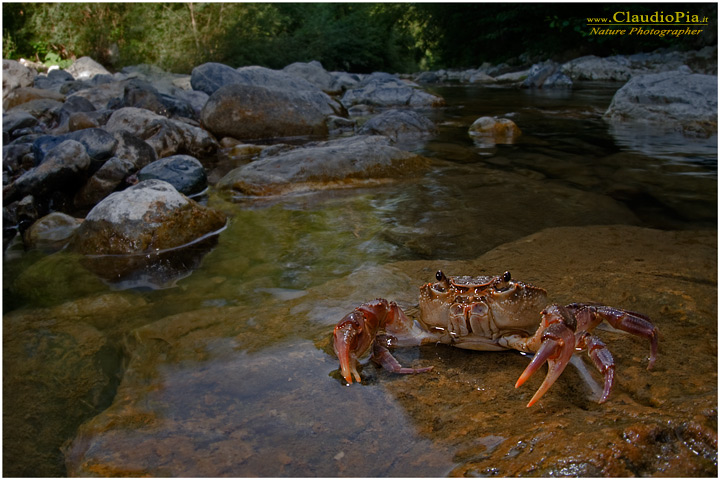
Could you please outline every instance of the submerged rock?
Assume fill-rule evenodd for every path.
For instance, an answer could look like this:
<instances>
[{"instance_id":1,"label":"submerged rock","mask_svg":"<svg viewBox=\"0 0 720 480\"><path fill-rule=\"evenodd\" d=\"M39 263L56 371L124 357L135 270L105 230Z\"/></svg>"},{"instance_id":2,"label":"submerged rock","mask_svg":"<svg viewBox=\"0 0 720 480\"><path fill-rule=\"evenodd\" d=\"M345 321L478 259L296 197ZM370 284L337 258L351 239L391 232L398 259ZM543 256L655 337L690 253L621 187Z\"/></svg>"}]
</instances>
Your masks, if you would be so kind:
<instances>
[{"instance_id":1,"label":"submerged rock","mask_svg":"<svg viewBox=\"0 0 720 480\"><path fill-rule=\"evenodd\" d=\"M717 115L718 103L717 76L694 74L678 71L635 76L615 94L604 118L611 122L632 122L649 124L681 131L687 134L707 136L717 132Z\"/></svg>"},{"instance_id":2,"label":"submerged rock","mask_svg":"<svg viewBox=\"0 0 720 480\"><path fill-rule=\"evenodd\" d=\"M248 195L275 195L284 193L375 184L400 179L419 174L429 166L429 160L421 156L398 149L390 145L390 141L387 137L377 136L358 136L318 143L266 156L230 172L218 182L217 188L230 188Z\"/></svg>"},{"instance_id":3,"label":"submerged rock","mask_svg":"<svg viewBox=\"0 0 720 480\"><path fill-rule=\"evenodd\" d=\"M60 212L54 212L37 220L25 233L25 244L27 248L34 248L46 251L56 251L62 249L69 242L73 235L75 230L79 227L81 220L75 218Z\"/></svg>"},{"instance_id":4,"label":"submerged rock","mask_svg":"<svg viewBox=\"0 0 720 480\"><path fill-rule=\"evenodd\" d=\"M57 321L48 317L26 323L3 318L3 391L3 471L5 475L17 477L61 477L66 475L64 457L61 449L67 438L73 434L82 422L98 413L110 403L119 378L120 362L119 352L101 332L83 322L69 321Z\"/></svg>"},{"instance_id":5,"label":"submerged rock","mask_svg":"<svg viewBox=\"0 0 720 480\"><path fill-rule=\"evenodd\" d=\"M518 126L511 120L506 118L486 117L479 117L469 128L469 134L474 137L483 145L506 144L512 144L522 133Z\"/></svg>"}]
</instances>

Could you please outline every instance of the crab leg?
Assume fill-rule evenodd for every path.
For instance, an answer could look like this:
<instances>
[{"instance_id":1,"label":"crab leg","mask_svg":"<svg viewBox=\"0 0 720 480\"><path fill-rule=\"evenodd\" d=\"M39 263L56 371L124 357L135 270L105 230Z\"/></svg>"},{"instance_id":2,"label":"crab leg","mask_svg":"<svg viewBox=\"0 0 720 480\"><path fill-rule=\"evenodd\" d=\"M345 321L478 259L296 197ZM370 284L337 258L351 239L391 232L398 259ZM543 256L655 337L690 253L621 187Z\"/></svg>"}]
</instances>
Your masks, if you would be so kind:
<instances>
[{"instance_id":1,"label":"crab leg","mask_svg":"<svg viewBox=\"0 0 720 480\"><path fill-rule=\"evenodd\" d=\"M548 364L548 372L543 382L526 407L534 405L559 377L574 354L575 348L575 324L574 319L562 306L552 305L544 310L542 324L547 326L539 332L541 344L530 363L516 382L515 389L527 381L547 360Z\"/></svg>"},{"instance_id":2,"label":"crab leg","mask_svg":"<svg viewBox=\"0 0 720 480\"><path fill-rule=\"evenodd\" d=\"M627 332L637 336L645 337L649 340L651 351L649 359L648 370L653 368L657 355L659 331L653 324L648 316L635 312L628 311L602 305L586 304L573 303L565 307L572 312L577 319L578 323L578 330L589 331L604 320L608 322L613 327Z\"/></svg>"},{"instance_id":3,"label":"crab leg","mask_svg":"<svg viewBox=\"0 0 720 480\"><path fill-rule=\"evenodd\" d=\"M414 374L427 372L432 370L434 366L419 368L402 367L400 363L394 358L387 348L382 345L377 340L373 345L373 349L372 360L381 365L386 370L393 373L402 374Z\"/></svg>"},{"instance_id":4,"label":"crab leg","mask_svg":"<svg viewBox=\"0 0 720 480\"><path fill-rule=\"evenodd\" d=\"M614 381L614 359L604 343L598 338L588 333L584 333L577 341L577 348L582 349L587 348L588 354L599 372L604 376L604 386L603 393L598 403L604 403L608 397Z\"/></svg>"}]
</instances>

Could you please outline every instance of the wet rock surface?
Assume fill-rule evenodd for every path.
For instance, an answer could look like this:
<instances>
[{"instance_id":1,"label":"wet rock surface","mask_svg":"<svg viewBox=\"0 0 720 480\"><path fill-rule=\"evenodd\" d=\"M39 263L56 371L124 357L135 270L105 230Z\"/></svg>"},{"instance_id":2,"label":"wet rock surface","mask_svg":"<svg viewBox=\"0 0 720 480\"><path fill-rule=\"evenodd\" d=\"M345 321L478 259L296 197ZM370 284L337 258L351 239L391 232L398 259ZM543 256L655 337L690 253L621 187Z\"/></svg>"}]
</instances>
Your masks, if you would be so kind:
<instances>
[{"instance_id":1,"label":"wet rock surface","mask_svg":"<svg viewBox=\"0 0 720 480\"><path fill-rule=\"evenodd\" d=\"M668 232L624 226L549 229L499 247L472 261L405 261L356 273L265 309L207 308L158 320L133 331L129 365L112 407L84 424L66 450L68 474L79 476L95 475L172 476L337 475L367 476L448 475L712 476L717 474L716 282L715 251L717 236L712 232ZM413 315L418 286L432 278L438 267L451 274L513 272L514 276L547 288L552 302L595 301L648 313L661 331L660 355L654 370L646 371L648 347L644 341L606 327L595 330L612 351L616 364L616 385L607 404L596 403L597 377L588 362L589 374L570 366L534 409L524 407L541 379L536 377L517 391L512 385L529 360L514 352L474 352L438 346L395 350L403 364L436 366L432 373L410 376L391 375L370 364L363 368L364 383L347 388L333 375L338 363L328 352L331 326L354 305L381 295L399 301ZM315 340L318 350L297 337ZM292 317L293 331L281 327ZM265 322L254 323L259 314Z\"/></svg>"},{"instance_id":2,"label":"wet rock surface","mask_svg":"<svg viewBox=\"0 0 720 480\"><path fill-rule=\"evenodd\" d=\"M72 244L72 249L83 254L96 255L118 255L141 254L178 247L192 242L222 228L226 222L225 214L199 205L183 196L169 183L155 179L149 179L125 190L110 195L91 210L78 230Z\"/></svg>"},{"instance_id":3,"label":"wet rock surface","mask_svg":"<svg viewBox=\"0 0 720 480\"><path fill-rule=\"evenodd\" d=\"M268 155L230 172L217 183L218 188L230 188L248 195L273 195L282 193L375 184L391 181L395 179L419 174L429 166L429 160L421 156L395 148L385 136L357 136L320 143L280 152L274 155Z\"/></svg>"}]
</instances>

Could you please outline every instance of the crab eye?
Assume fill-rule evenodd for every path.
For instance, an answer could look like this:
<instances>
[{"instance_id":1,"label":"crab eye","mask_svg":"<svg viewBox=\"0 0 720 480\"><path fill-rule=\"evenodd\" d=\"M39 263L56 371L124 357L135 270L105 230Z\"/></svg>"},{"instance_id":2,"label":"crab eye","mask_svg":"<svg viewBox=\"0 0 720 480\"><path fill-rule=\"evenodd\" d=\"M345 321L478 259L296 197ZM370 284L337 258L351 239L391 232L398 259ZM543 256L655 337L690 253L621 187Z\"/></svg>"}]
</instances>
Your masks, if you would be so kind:
<instances>
[{"instance_id":1,"label":"crab eye","mask_svg":"<svg viewBox=\"0 0 720 480\"><path fill-rule=\"evenodd\" d=\"M445 282L446 280L446 278L444 274L441 270L437 270L436 275L435 274L437 281L441 282Z\"/></svg>"},{"instance_id":2,"label":"crab eye","mask_svg":"<svg viewBox=\"0 0 720 480\"><path fill-rule=\"evenodd\" d=\"M503 275L502 279L503 279L504 282L509 282L511 278L511 273L508 271L506 271Z\"/></svg>"}]
</instances>

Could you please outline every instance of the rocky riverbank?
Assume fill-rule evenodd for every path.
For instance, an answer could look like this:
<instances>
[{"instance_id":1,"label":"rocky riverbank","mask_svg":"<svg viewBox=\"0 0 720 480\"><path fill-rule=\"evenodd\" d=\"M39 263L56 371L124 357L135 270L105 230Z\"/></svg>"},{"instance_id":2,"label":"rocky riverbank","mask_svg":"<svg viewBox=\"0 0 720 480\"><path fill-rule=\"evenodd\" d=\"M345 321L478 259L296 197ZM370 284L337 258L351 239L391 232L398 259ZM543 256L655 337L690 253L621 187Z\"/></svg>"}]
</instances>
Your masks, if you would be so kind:
<instances>
[{"instance_id":1,"label":"rocky riverbank","mask_svg":"<svg viewBox=\"0 0 720 480\"><path fill-rule=\"evenodd\" d=\"M192 197L206 190L209 176L215 188L230 189L245 195L273 195L317 189L370 185L419 174L427 167L429 161L402 149L403 140L431 136L437 129L422 112L444 105L444 100L419 86L441 82L515 86L519 88L571 88L574 81L626 81L604 115L609 123L652 124L694 135L710 135L717 129L717 49L706 48L696 52L662 52L602 58L584 56L561 65L548 61L518 70L506 65L484 65L474 70L425 72L411 80L383 72L366 75L327 71L317 62L291 64L281 71L256 66L235 68L215 63L200 64L190 75L176 75L143 64L112 74L91 59L84 56L66 70L53 69L43 74L12 60L3 60L3 245L43 243L42 235L53 235L52 245L63 245L61 234L71 243L76 222L63 223L62 231L36 228L33 236L26 235L32 225L50 213L61 212L78 218L109 211L101 202L137 183L142 192L158 191L142 185L148 178L163 181L182 194ZM485 117L468 126L469 132L483 142L510 143L522 132L511 120ZM182 239L188 243L218 231L217 224L188 223ZM237 167L222 178L208 172L219 154L233 158ZM127 243L121 254L141 254L149 245ZM178 232L163 219L156 224ZM148 204L166 201L161 198L149 198ZM101 254L84 247L82 254Z\"/></svg>"},{"instance_id":2,"label":"rocky riverbank","mask_svg":"<svg viewBox=\"0 0 720 480\"><path fill-rule=\"evenodd\" d=\"M644 475L660 469L668 474L716 474L716 378L712 376L716 347L716 236L701 231L673 232L627 227L559 228L531 234L550 226L536 211L551 211L568 224L640 223L627 206L604 195L538 180L538 172L512 173L474 165L455 165L452 175L469 179L450 191L427 186L428 202L396 197L386 207L410 211L411 221L398 225L377 217L382 235L399 238L425 260L359 268L347 277L337 247L351 236L370 244L376 232L361 208L375 200L370 193L334 215L317 214L310 232L288 229L268 238L288 245L289 254L273 257L255 236L262 230L300 222L292 208L268 212L280 215L278 223L263 224L241 214L246 198L285 196L317 189L366 188L414 179L420 184L433 162L412 149L439 130L430 119L443 102L429 84L384 73L361 75L327 71L315 62L291 65L280 71L205 63L189 75L176 75L143 65L112 74L87 58L66 69L39 73L16 62L4 61L3 167L5 255L31 258L7 290L31 304L4 315L5 473L18 476L99 475L358 475L363 476L531 474ZM520 356L424 349L399 354L404 361L416 354L445 372L441 379L395 378L384 387L349 390L328 378L338 363L321 349L334 322L359 300L381 295L412 305L418 285L440 267L459 273L511 269L515 275L550 288L554 301L598 300L619 305L631 304L656 319L664 337L657 369L649 374L644 367L645 345L614 332L600 331L618 358L617 403L600 407L591 401L581 378L571 371L546 400L552 415L561 410L567 421L547 423L542 411L525 412L528 391L514 391L511 383L527 361ZM710 111L718 93L704 90L715 75L692 58L695 52L666 72L637 71L627 84L671 86L666 96L648 95L642 105L658 103L653 121L663 122L662 107L692 102L692 109ZM192 282L170 290L164 304L145 290L162 286L196 268L226 230L249 239L214 263L198 295ZM504 118L484 117L463 120L460 130L478 144L514 143L524 129ZM264 285L263 268L298 277L314 261L331 282L304 291ZM548 82L527 81L529 67L515 72L475 74L474 80L504 77L512 88L549 89ZM475 260L436 263L449 250L427 250L429 239L463 230L451 255ZM664 127L698 135L713 124L713 116L695 116L691 125L676 115ZM508 203L536 206L530 217L517 218L504 207ZM618 159L616 176L627 177L643 168ZM364 262L392 242L360 246ZM638 117L614 115L607 120L623 126L638 121ZM465 215L467 203L489 205L481 214ZM559 447L575 444L578 432L588 441L576 452ZM347 406L359 406L363 414L348 424ZM131 292L110 291L105 282L137 288ZM378 373L367 367L363 373L373 382ZM522 223L520 230L505 231L509 222ZM657 70L670 57L656 54ZM579 183L591 182L592 170Z\"/></svg>"}]
</instances>

